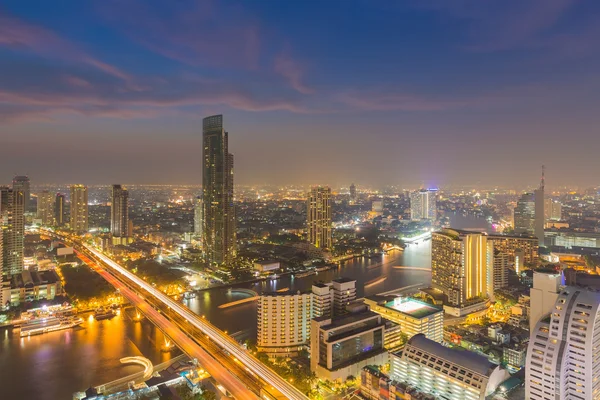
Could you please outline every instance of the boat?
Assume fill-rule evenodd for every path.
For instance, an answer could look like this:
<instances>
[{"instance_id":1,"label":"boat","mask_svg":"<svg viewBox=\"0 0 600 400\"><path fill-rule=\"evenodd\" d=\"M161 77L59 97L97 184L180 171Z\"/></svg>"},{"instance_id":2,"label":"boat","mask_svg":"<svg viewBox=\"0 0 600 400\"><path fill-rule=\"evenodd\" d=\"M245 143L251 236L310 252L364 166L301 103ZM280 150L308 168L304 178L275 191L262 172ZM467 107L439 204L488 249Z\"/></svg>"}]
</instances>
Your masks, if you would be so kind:
<instances>
[{"instance_id":1,"label":"boat","mask_svg":"<svg viewBox=\"0 0 600 400\"><path fill-rule=\"evenodd\" d=\"M324 265L326 266L322 266L316 267L316 271L319 272L321 272L329 270L332 267L328 265Z\"/></svg>"},{"instance_id":2,"label":"boat","mask_svg":"<svg viewBox=\"0 0 600 400\"><path fill-rule=\"evenodd\" d=\"M116 315L115 311L109 308L99 307L94 313L94 318L98 321L112 318Z\"/></svg>"},{"instance_id":3,"label":"boat","mask_svg":"<svg viewBox=\"0 0 600 400\"><path fill-rule=\"evenodd\" d=\"M20 329L20 337L27 337L46 333L56 331L73 328L81 324L84 321L78 317L70 317L64 318L50 317L30 321L22 325Z\"/></svg>"},{"instance_id":4,"label":"boat","mask_svg":"<svg viewBox=\"0 0 600 400\"><path fill-rule=\"evenodd\" d=\"M364 286L366 287L374 285L382 282L386 280L388 278L385 276L380 276L365 283Z\"/></svg>"},{"instance_id":5,"label":"boat","mask_svg":"<svg viewBox=\"0 0 600 400\"><path fill-rule=\"evenodd\" d=\"M307 271L306 271L299 273L294 276L297 278L302 278L307 277L312 275L316 275L318 273L314 270L309 270Z\"/></svg>"}]
</instances>

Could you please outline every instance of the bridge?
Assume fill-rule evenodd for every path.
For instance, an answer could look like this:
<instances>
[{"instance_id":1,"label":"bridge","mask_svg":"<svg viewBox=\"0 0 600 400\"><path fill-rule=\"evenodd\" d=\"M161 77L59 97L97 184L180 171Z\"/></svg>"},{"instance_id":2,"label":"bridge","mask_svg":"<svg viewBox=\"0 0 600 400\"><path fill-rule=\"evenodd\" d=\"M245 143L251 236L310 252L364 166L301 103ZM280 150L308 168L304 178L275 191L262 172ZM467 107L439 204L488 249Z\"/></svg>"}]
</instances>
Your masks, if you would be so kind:
<instances>
[{"instance_id":1,"label":"bridge","mask_svg":"<svg viewBox=\"0 0 600 400\"><path fill-rule=\"evenodd\" d=\"M309 399L302 392L254 357L237 342L202 317L198 316L183 305L174 300L123 267L91 245L83 243L75 237L67 236L51 231L43 231L48 235L53 236L73 247L82 256L88 259L96 271L100 274L151 321L167 334L184 352L198 361L213 378L222 385L237 399L254 399L258 398L304 400Z\"/></svg>"}]
</instances>

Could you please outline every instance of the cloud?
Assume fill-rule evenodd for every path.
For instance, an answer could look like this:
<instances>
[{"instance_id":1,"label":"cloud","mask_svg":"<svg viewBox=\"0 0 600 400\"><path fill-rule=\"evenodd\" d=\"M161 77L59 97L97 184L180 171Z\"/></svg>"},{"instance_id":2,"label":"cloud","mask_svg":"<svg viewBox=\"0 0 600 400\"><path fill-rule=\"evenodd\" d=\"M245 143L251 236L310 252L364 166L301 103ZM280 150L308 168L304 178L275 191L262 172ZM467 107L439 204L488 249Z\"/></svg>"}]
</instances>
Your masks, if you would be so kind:
<instances>
[{"instance_id":1,"label":"cloud","mask_svg":"<svg viewBox=\"0 0 600 400\"><path fill-rule=\"evenodd\" d=\"M249 111L274 111L281 110L298 113L311 112L302 103L288 96L278 95L268 91L256 91L242 85L220 80L210 79L203 80L195 76L173 76L145 80L142 86L134 88L124 87L120 81L102 71L74 67L67 69L63 66L56 66L44 64L34 65L24 64L6 60L0 62L0 69L4 71L0 79L0 121L23 121L28 116L46 119L54 115L61 115L67 113L76 113L88 116L123 118L150 118L171 113L195 113L199 111L194 107L217 106Z\"/></svg>"},{"instance_id":2,"label":"cloud","mask_svg":"<svg viewBox=\"0 0 600 400\"><path fill-rule=\"evenodd\" d=\"M30 24L15 17L9 15L4 12L0 14L0 46L4 46L16 51L25 51L54 58L65 60L71 62L77 62L89 65L115 77L127 81L132 81L131 76L116 67L101 61L88 54L69 41L62 38L53 32L42 27Z\"/></svg>"},{"instance_id":3,"label":"cloud","mask_svg":"<svg viewBox=\"0 0 600 400\"><path fill-rule=\"evenodd\" d=\"M439 111L463 107L470 103L464 100L442 99L414 94L388 92L360 91L346 91L334 97L337 101L351 108L366 111Z\"/></svg>"},{"instance_id":4,"label":"cloud","mask_svg":"<svg viewBox=\"0 0 600 400\"><path fill-rule=\"evenodd\" d=\"M259 67L261 44L259 23L240 7L228 6L208 0L190 0L178 2L168 2L169 8L161 7L161 4L133 0L128 2L106 1L99 6L99 11L118 30L123 32L134 41L157 53L174 60L194 66L215 66L236 69L255 69Z\"/></svg>"},{"instance_id":5,"label":"cloud","mask_svg":"<svg viewBox=\"0 0 600 400\"><path fill-rule=\"evenodd\" d=\"M291 57L289 49L286 49L275 58L274 67L275 72L286 78L293 89L303 94L310 94L314 93L314 89L310 88L303 83L304 69Z\"/></svg>"}]
</instances>

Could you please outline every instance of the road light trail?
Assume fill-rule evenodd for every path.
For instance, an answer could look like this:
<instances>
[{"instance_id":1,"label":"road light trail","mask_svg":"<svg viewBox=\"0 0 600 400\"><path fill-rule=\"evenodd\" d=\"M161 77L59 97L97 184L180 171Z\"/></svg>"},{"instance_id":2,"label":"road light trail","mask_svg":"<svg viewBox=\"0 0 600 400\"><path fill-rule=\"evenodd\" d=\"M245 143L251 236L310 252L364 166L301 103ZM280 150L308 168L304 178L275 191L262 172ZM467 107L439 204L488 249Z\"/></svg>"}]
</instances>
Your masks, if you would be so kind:
<instances>
[{"instance_id":1,"label":"road light trail","mask_svg":"<svg viewBox=\"0 0 600 400\"><path fill-rule=\"evenodd\" d=\"M92 256L102 262L107 268L153 296L180 316L229 353L232 357L236 358L253 373L288 399L297 400L308 400L307 396L291 384L251 355L234 340L214 326L191 311L186 307L175 301L117 263L90 245L74 242L71 238L66 241L79 245ZM146 307L156 311L147 302L143 301ZM174 335L168 334L172 339L178 341ZM63 236L52 233L64 240ZM182 336L188 337L177 329Z\"/></svg>"},{"instance_id":2,"label":"road light trail","mask_svg":"<svg viewBox=\"0 0 600 400\"><path fill-rule=\"evenodd\" d=\"M183 352L196 359L211 376L229 390L236 399L252 400L256 400L257 396L247 388L216 360L170 321L168 320L144 300L140 298L137 294L123 283L102 268L99 267L92 261L83 254L78 252L78 256L91 267L114 287L130 302L137 308L155 325L176 342Z\"/></svg>"}]
</instances>

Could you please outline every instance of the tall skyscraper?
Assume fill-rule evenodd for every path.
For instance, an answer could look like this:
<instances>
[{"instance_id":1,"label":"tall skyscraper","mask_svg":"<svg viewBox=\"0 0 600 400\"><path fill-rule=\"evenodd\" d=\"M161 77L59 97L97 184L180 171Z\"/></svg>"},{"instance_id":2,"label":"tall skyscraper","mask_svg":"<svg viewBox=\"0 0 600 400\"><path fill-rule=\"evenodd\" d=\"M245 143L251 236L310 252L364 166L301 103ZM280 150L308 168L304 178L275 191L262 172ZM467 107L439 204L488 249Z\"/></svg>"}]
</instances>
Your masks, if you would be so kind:
<instances>
[{"instance_id":1,"label":"tall skyscraper","mask_svg":"<svg viewBox=\"0 0 600 400\"><path fill-rule=\"evenodd\" d=\"M331 189L328 187L313 187L308 195L307 210L307 218L308 240L318 248L332 248L332 224L331 201Z\"/></svg>"},{"instance_id":2,"label":"tall skyscraper","mask_svg":"<svg viewBox=\"0 0 600 400\"><path fill-rule=\"evenodd\" d=\"M45 190L37 194L37 218L41 220L41 225L49 226L54 224L54 203L55 199L53 194L47 190Z\"/></svg>"},{"instance_id":3,"label":"tall skyscraper","mask_svg":"<svg viewBox=\"0 0 600 400\"><path fill-rule=\"evenodd\" d=\"M526 233L534 235L538 238L538 242L540 246L544 246L545 198L545 183L544 168L542 165L542 176L539 188L532 193L526 193L521 196L514 211L514 229L516 233Z\"/></svg>"},{"instance_id":4,"label":"tall skyscraper","mask_svg":"<svg viewBox=\"0 0 600 400\"><path fill-rule=\"evenodd\" d=\"M128 243L130 235L129 228L128 201L128 192L125 188L118 184L112 185L111 220L111 232L114 244L124 244Z\"/></svg>"},{"instance_id":5,"label":"tall skyscraper","mask_svg":"<svg viewBox=\"0 0 600 400\"><path fill-rule=\"evenodd\" d=\"M350 201L353 205L356 201L357 197L356 187L353 182L350 186L349 190L350 194Z\"/></svg>"},{"instance_id":6,"label":"tall skyscraper","mask_svg":"<svg viewBox=\"0 0 600 400\"><path fill-rule=\"evenodd\" d=\"M526 359L526 377L525 382L526 398L532 400L561 399L594 400L599 398L600 390L600 354L598 347L600 328L600 292L572 286L568 286L558 291L550 308L534 322L534 327L530 332L530 337ZM533 307L534 301L533 295L530 301Z\"/></svg>"},{"instance_id":7,"label":"tall skyscraper","mask_svg":"<svg viewBox=\"0 0 600 400\"><path fill-rule=\"evenodd\" d=\"M24 198L24 212L31 211L31 197L30 184L30 180L28 176L15 176L13 179L13 190L22 191Z\"/></svg>"},{"instance_id":8,"label":"tall skyscraper","mask_svg":"<svg viewBox=\"0 0 600 400\"><path fill-rule=\"evenodd\" d=\"M89 228L88 213L88 189L85 185L77 184L70 187L70 229L78 233L83 233L87 232Z\"/></svg>"},{"instance_id":9,"label":"tall skyscraper","mask_svg":"<svg viewBox=\"0 0 600 400\"><path fill-rule=\"evenodd\" d=\"M194 233L196 237L201 237L203 229L203 202L201 196L194 197Z\"/></svg>"},{"instance_id":10,"label":"tall skyscraper","mask_svg":"<svg viewBox=\"0 0 600 400\"><path fill-rule=\"evenodd\" d=\"M485 234L478 232L461 231L452 229L444 229L432 234L432 287L443 292L447 297L447 304L453 307L463 308L473 300L487 297L487 238Z\"/></svg>"},{"instance_id":11,"label":"tall skyscraper","mask_svg":"<svg viewBox=\"0 0 600 400\"><path fill-rule=\"evenodd\" d=\"M514 210L514 232L520 234L525 233L533 235L535 231L535 212L536 208L535 197L534 193L525 193L520 197Z\"/></svg>"},{"instance_id":12,"label":"tall skyscraper","mask_svg":"<svg viewBox=\"0 0 600 400\"><path fill-rule=\"evenodd\" d=\"M64 215L65 197L62 193L57 193L55 198L54 211L54 222L55 226L62 227L64 224Z\"/></svg>"},{"instance_id":13,"label":"tall skyscraper","mask_svg":"<svg viewBox=\"0 0 600 400\"><path fill-rule=\"evenodd\" d=\"M410 198L411 216L411 220L430 220L435 221L437 217L437 190L431 189L421 189L421 190L411 193Z\"/></svg>"},{"instance_id":14,"label":"tall skyscraper","mask_svg":"<svg viewBox=\"0 0 600 400\"><path fill-rule=\"evenodd\" d=\"M203 235L205 258L209 264L222 264L229 265L235 257L236 248L235 215L233 189L233 155L228 152L228 134L223 127L223 115L215 115L203 118Z\"/></svg>"},{"instance_id":15,"label":"tall skyscraper","mask_svg":"<svg viewBox=\"0 0 600 400\"><path fill-rule=\"evenodd\" d=\"M546 167L542 166L542 174L540 184L538 189L534 191L535 203L534 235L538 238L540 247L545 245L544 231L545 219L545 168Z\"/></svg>"},{"instance_id":16,"label":"tall skyscraper","mask_svg":"<svg viewBox=\"0 0 600 400\"><path fill-rule=\"evenodd\" d=\"M0 220L2 231L2 250L3 254L2 259L2 274L9 275L20 273L23 271L24 236L24 197L23 192L5 187L0 187Z\"/></svg>"}]
</instances>

